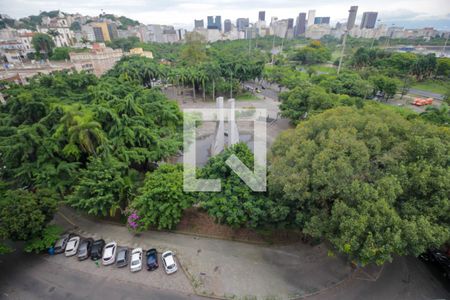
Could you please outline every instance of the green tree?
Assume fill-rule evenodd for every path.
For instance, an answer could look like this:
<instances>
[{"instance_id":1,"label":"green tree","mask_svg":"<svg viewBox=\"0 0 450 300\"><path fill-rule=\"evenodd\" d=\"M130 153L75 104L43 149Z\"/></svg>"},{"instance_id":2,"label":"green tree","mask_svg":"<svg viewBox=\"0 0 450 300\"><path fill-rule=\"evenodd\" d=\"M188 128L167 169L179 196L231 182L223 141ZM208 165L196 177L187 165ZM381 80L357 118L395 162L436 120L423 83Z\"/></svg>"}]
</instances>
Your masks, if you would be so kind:
<instances>
[{"instance_id":1,"label":"green tree","mask_svg":"<svg viewBox=\"0 0 450 300\"><path fill-rule=\"evenodd\" d=\"M40 190L35 193L24 190L8 190L2 194L0 201L0 223L2 230L2 239L6 240L21 241L27 241L39 236L42 232L47 224L51 221L56 210L57 201L53 194L47 190Z\"/></svg>"},{"instance_id":2,"label":"green tree","mask_svg":"<svg viewBox=\"0 0 450 300\"><path fill-rule=\"evenodd\" d=\"M239 176L226 165L226 161L232 154L236 155L248 168L253 169L253 155L245 143L239 143L227 149L222 153L211 158L208 162L206 166L201 169L199 177L210 179L221 179L222 190L219 192L203 192L198 195L201 208L205 209L218 223L230 225L235 228L240 227L251 227L255 228L284 218L287 213L286 208L273 206L271 200L263 193L254 192L241 180Z\"/></svg>"},{"instance_id":3,"label":"green tree","mask_svg":"<svg viewBox=\"0 0 450 300\"><path fill-rule=\"evenodd\" d=\"M425 112L421 113L420 116L424 119L433 123L440 125L445 125L449 126L450 124L450 110L447 104L442 104L440 107L430 106L426 108Z\"/></svg>"},{"instance_id":4,"label":"green tree","mask_svg":"<svg viewBox=\"0 0 450 300\"><path fill-rule=\"evenodd\" d=\"M303 87L299 86L290 91L281 93L280 98L282 101L280 108L282 115L290 119L295 125L302 119L306 118L308 114L319 112L336 106L338 98L337 95L329 94L322 88L318 86L309 86Z\"/></svg>"},{"instance_id":5,"label":"green tree","mask_svg":"<svg viewBox=\"0 0 450 300\"><path fill-rule=\"evenodd\" d=\"M309 45L299 49L292 55L291 59L299 62L306 65L321 63L326 62L331 59L331 51L327 48L320 44L320 42L314 41L309 44Z\"/></svg>"},{"instance_id":6,"label":"green tree","mask_svg":"<svg viewBox=\"0 0 450 300\"><path fill-rule=\"evenodd\" d=\"M150 227L155 226L159 229L172 229L178 224L185 209L191 207L194 202L194 198L192 194L183 192L183 165L178 165L162 164L159 168L152 172L148 172L143 186L139 191L139 195L134 199L131 205L132 209L137 211L139 218L138 224L141 231Z\"/></svg>"},{"instance_id":7,"label":"green tree","mask_svg":"<svg viewBox=\"0 0 450 300\"><path fill-rule=\"evenodd\" d=\"M67 198L67 202L73 207L84 210L89 214L100 216L114 216L118 211L123 212L133 196L134 195L132 174L129 174L127 165L110 156L96 158L92 157L89 162L86 169L81 171L79 177L79 182L74 188L74 193Z\"/></svg>"},{"instance_id":8,"label":"green tree","mask_svg":"<svg viewBox=\"0 0 450 300\"><path fill-rule=\"evenodd\" d=\"M398 87L398 82L399 81L394 78L390 78L386 76L381 75L377 75L370 78L370 80L373 84L374 88L373 92L375 96L379 92L386 101L391 98L396 94Z\"/></svg>"},{"instance_id":9,"label":"green tree","mask_svg":"<svg viewBox=\"0 0 450 300\"><path fill-rule=\"evenodd\" d=\"M49 58L52 60L66 60L70 59L69 52L70 52L70 48L66 47L58 47L57 49L56 47L51 57Z\"/></svg>"},{"instance_id":10,"label":"green tree","mask_svg":"<svg viewBox=\"0 0 450 300\"><path fill-rule=\"evenodd\" d=\"M51 36L47 34L41 33L37 33L33 36L32 40L32 44L37 54L37 55L42 57L47 58L52 56L53 50L55 48L55 44Z\"/></svg>"},{"instance_id":11,"label":"green tree","mask_svg":"<svg viewBox=\"0 0 450 300\"><path fill-rule=\"evenodd\" d=\"M374 263L381 264L392 259L394 255L418 255L430 247L439 247L450 238L449 219L450 205L448 195L450 190L447 186L450 179L447 157L449 153L449 131L417 120L409 121L399 114L379 104L373 103L360 109L343 107L328 110L303 122L294 130L287 131L280 136L272 147L269 186L271 197L279 206L289 207L287 221L312 236L329 240L336 249L362 264Z\"/></svg>"},{"instance_id":12,"label":"green tree","mask_svg":"<svg viewBox=\"0 0 450 300\"><path fill-rule=\"evenodd\" d=\"M437 66L437 60L434 54L426 54L428 55L423 55L419 56L419 57L412 67L412 74L415 75L418 81L421 81L425 79L430 77L436 70Z\"/></svg>"}]
</instances>

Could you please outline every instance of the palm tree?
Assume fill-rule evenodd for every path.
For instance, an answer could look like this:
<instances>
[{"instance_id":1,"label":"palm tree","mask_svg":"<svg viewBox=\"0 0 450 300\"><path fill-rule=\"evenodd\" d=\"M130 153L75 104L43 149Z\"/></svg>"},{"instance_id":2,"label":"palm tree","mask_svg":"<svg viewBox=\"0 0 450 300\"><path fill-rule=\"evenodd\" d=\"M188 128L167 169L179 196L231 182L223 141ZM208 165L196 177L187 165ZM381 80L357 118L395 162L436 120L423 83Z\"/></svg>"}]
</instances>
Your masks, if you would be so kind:
<instances>
[{"instance_id":1,"label":"palm tree","mask_svg":"<svg viewBox=\"0 0 450 300\"><path fill-rule=\"evenodd\" d=\"M96 151L97 147L104 143L106 138L102 129L101 124L95 121L90 121L90 122L78 124L69 128L68 132L69 138L69 144L74 145L78 145L83 152L96 155Z\"/></svg>"},{"instance_id":2,"label":"palm tree","mask_svg":"<svg viewBox=\"0 0 450 300\"><path fill-rule=\"evenodd\" d=\"M196 69L194 68L189 68L188 71L188 76L192 84L193 96L193 101L196 102L196 89L195 84L198 78L198 73Z\"/></svg>"},{"instance_id":3,"label":"palm tree","mask_svg":"<svg viewBox=\"0 0 450 300\"><path fill-rule=\"evenodd\" d=\"M220 71L220 67L217 63L211 62L203 65L205 72L207 78L212 81L212 94L213 102L215 99L215 83L217 79L221 76Z\"/></svg>"},{"instance_id":4,"label":"palm tree","mask_svg":"<svg viewBox=\"0 0 450 300\"><path fill-rule=\"evenodd\" d=\"M200 81L202 85L203 101L206 101L206 88L205 84L207 77L207 75L204 69L200 68L197 72L197 77L199 81Z\"/></svg>"}]
</instances>

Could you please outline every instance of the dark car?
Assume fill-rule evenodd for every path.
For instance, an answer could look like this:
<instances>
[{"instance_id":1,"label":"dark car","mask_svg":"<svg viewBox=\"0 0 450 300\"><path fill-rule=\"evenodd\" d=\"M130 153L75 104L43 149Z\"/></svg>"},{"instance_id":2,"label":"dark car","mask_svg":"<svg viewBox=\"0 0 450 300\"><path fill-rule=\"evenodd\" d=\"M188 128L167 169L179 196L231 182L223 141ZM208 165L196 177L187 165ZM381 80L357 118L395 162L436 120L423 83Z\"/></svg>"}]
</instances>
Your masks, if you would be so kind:
<instances>
[{"instance_id":1,"label":"dark car","mask_svg":"<svg viewBox=\"0 0 450 300\"><path fill-rule=\"evenodd\" d=\"M80 244L79 249L78 247L77 258L81 261L86 259L91 255L91 251L93 244L93 239L89 238L88 239L84 239Z\"/></svg>"},{"instance_id":2,"label":"dark car","mask_svg":"<svg viewBox=\"0 0 450 300\"><path fill-rule=\"evenodd\" d=\"M146 251L146 261L147 269L148 271L152 271L158 268L159 264L158 266L157 250L153 248Z\"/></svg>"},{"instance_id":3,"label":"dark car","mask_svg":"<svg viewBox=\"0 0 450 300\"><path fill-rule=\"evenodd\" d=\"M54 252L55 254L59 254L64 252L66 247L69 240L72 236L72 234L68 233L63 235L62 235L60 239L56 242L54 248Z\"/></svg>"},{"instance_id":4,"label":"dark car","mask_svg":"<svg viewBox=\"0 0 450 300\"><path fill-rule=\"evenodd\" d=\"M437 267L443 276L449 280L450 280L450 257L447 255L442 251L435 249L431 249L424 253L419 256L423 260L431 263Z\"/></svg>"},{"instance_id":5,"label":"dark car","mask_svg":"<svg viewBox=\"0 0 450 300\"><path fill-rule=\"evenodd\" d=\"M105 245L105 241L103 239L99 239L99 240L94 241L91 249L91 260L97 260L102 259L103 249Z\"/></svg>"},{"instance_id":6,"label":"dark car","mask_svg":"<svg viewBox=\"0 0 450 300\"><path fill-rule=\"evenodd\" d=\"M120 247L117 252L116 262L116 266L120 268L128 265L128 260L129 252L128 248L122 247Z\"/></svg>"}]
</instances>

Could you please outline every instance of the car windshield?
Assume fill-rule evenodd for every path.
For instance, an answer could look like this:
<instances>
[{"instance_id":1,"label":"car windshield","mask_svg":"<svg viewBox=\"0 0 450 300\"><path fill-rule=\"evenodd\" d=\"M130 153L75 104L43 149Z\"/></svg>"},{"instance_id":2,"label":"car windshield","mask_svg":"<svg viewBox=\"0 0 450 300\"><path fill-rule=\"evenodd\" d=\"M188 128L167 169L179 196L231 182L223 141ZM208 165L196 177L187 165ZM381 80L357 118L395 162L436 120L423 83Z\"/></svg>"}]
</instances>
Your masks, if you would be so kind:
<instances>
[{"instance_id":1,"label":"car windshield","mask_svg":"<svg viewBox=\"0 0 450 300\"><path fill-rule=\"evenodd\" d=\"M166 268L170 269L173 269L175 266L173 263L172 265L170 265Z\"/></svg>"},{"instance_id":2,"label":"car windshield","mask_svg":"<svg viewBox=\"0 0 450 300\"><path fill-rule=\"evenodd\" d=\"M135 260L132 262L132 266L135 266L139 264L139 260Z\"/></svg>"},{"instance_id":3,"label":"car windshield","mask_svg":"<svg viewBox=\"0 0 450 300\"><path fill-rule=\"evenodd\" d=\"M124 260L125 258L125 254L126 252L124 251L120 251L117 256L117 259L120 260Z\"/></svg>"},{"instance_id":4,"label":"car windshield","mask_svg":"<svg viewBox=\"0 0 450 300\"><path fill-rule=\"evenodd\" d=\"M69 250L73 249L75 247L76 241L72 241L68 243L67 248Z\"/></svg>"}]
</instances>

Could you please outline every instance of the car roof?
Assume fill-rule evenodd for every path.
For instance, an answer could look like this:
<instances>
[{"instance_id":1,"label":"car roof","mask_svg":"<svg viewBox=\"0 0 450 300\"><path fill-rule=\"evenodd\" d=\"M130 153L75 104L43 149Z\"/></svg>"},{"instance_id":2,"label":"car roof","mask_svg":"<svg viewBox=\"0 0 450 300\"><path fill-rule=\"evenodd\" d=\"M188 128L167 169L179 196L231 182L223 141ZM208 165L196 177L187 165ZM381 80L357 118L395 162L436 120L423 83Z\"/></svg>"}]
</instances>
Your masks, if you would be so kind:
<instances>
[{"instance_id":1,"label":"car roof","mask_svg":"<svg viewBox=\"0 0 450 300\"><path fill-rule=\"evenodd\" d=\"M169 255L169 256L164 257L164 259L166 263L166 265L170 266L171 265L175 264L175 262L173 258L173 255Z\"/></svg>"},{"instance_id":2,"label":"car roof","mask_svg":"<svg viewBox=\"0 0 450 300\"><path fill-rule=\"evenodd\" d=\"M107 255L111 256L113 253L113 251L114 247L111 247L115 245L110 245L110 247L106 247L104 251L104 255L107 256Z\"/></svg>"},{"instance_id":3,"label":"car roof","mask_svg":"<svg viewBox=\"0 0 450 300\"><path fill-rule=\"evenodd\" d=\"M120 248L118 251L117 257L118 261L120 259L125 259L127 251L127 249L125 248Z\"/></svg>"}]
</instances>

